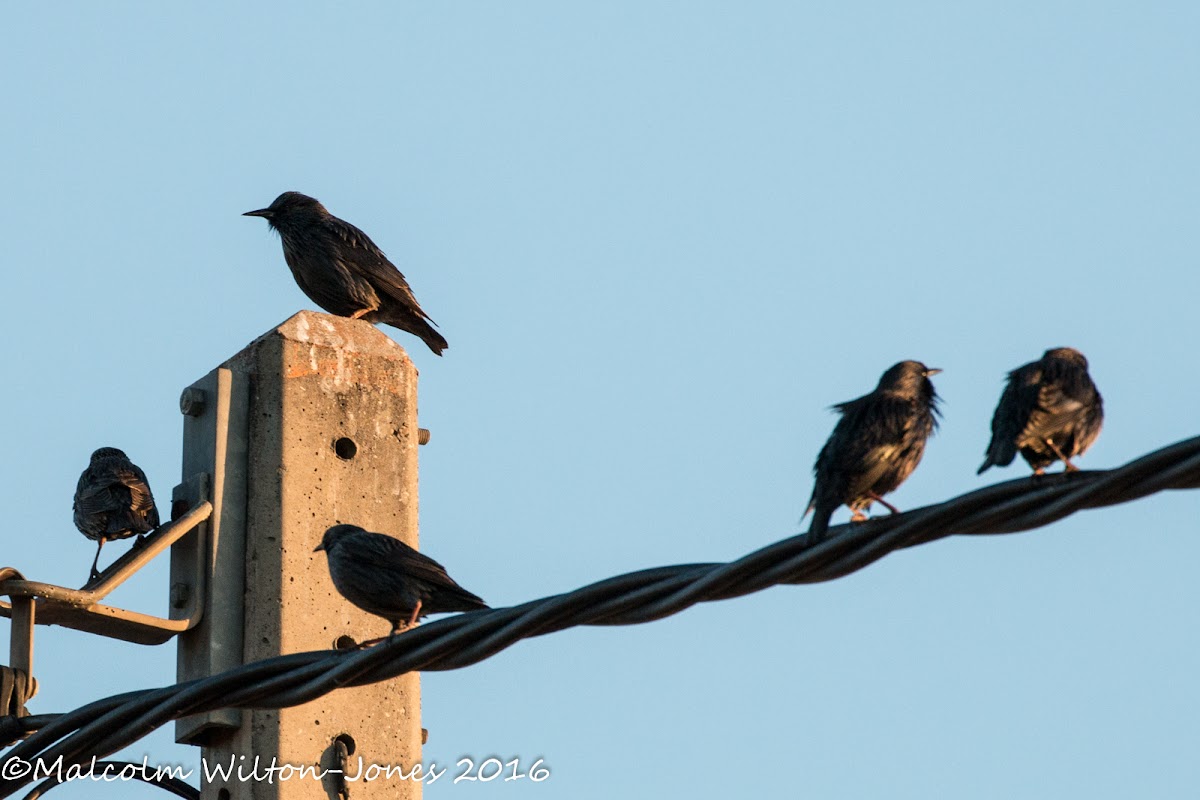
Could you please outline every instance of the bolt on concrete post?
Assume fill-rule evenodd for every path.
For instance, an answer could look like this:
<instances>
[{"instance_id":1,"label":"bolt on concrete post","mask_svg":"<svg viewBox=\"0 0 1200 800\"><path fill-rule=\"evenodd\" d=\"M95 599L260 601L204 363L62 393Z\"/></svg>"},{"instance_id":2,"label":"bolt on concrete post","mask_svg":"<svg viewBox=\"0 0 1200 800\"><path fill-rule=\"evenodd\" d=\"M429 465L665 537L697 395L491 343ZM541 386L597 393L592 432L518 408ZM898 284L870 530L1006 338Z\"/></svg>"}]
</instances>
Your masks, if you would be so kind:
<instances>
[{"instance_id":1,"label":"bolt on concrete post","mask_svg":"<svg viewBox=\"0 0 1200 800\"><path fill-rule=\"evenodd\" d=\"M333 590L323 553L312 553L328 526L345 522L396 536L417 546L417 372L403 349L369 323L303 311L261 337L185 393L185 485L193 472L210 470L215 514L206 534L212 537L207 618L196 630L179 638L180 677L192 678L277 655L330 648L343 636L359 641L387 634L387 623L352 606ZM344 768L353 777L360 764L397 765L408 771L422 757L418 675L412 674L369 686L341 689L299 707L196 716L179 721L177 739L201 744L208 769L232 763L249 773L257 756L260 766L336 768L337 752L350 753ZM334 776L315 781L310 774L268 781L217 778L203 786L203 800L294 800L338 797L342 787ZM386 798L420 800L420 783L394 776L350 784L355 800Z\"/></svg>"}]
</instances>

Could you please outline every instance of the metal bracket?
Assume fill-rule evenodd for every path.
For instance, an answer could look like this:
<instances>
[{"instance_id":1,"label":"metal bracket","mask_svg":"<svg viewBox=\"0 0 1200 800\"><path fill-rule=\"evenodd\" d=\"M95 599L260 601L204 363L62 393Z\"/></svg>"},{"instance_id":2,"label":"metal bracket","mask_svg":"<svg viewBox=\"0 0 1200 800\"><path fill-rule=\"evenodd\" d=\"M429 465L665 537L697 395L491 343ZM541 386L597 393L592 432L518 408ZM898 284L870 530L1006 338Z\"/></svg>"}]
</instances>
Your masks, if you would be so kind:
<instances>
[{"instance_id":1,"label":"metal bracket","mask_svg":"<svg viewBox=\"0 0 1200 800\"><path fill-rule=\"evenodd\" d=\"M184 415L183 475L211 478L204 487L204 493L214 506L211 517L196 535L204 537L203 545L187 546L188 538L171 550L171 614L189 615L197 602L204 610L205 620L177 640L177 683L207 677L243 664L245 539L248 480L250 377L222 366L182 391L180 407ZM199 745L220 732L238 728L243 720L240 709L220 709L182 718L176 722L176 741ZM190 480L176 489L176 501L192 502L187 492L195 493ZM204 595L194 598L190 586L207 585Z\"/></svg>"},{"instance_id":2,"label":"metal bracket","mask_svg":"<svg viewBox=\"0 0 1200 800\"><path fill-rule=\"evenodd\" d=\"M10 597L10 601L0 600L0 616L13 619L10 646L11 665L32 675L33 624L57 625L134 643L150 645L161 644L199 624L203 611L204 579L200 573L179 618L168 619L105 605L99 602L154 558L209 518L213 508L206 495L207 476L198 476L197 496L184 513L150 534L142 546L132 549L79 590L26 579L14 568L0 568L0 596ZM196 536L196 546L203 546L203 536Z\"/></svg>"}]
</instances>

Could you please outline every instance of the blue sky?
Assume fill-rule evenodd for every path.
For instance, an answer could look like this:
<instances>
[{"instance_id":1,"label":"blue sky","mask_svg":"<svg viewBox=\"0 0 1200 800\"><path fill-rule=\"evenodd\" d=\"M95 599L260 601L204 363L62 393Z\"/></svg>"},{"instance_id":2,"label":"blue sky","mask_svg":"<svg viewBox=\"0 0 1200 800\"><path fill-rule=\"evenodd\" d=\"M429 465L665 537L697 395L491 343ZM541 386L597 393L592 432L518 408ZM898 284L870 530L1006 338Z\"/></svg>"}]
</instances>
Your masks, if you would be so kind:
<instances>
[{"instance_id":1,"label":"blue sky","mask_svg":"<svg viewBox=\"0 0 1200 800\"><path fill-rule=\"evenodd\" d=\"M496 605L516 603L645 566L730 559L798 530L815 456L836 421L827 406L866 393L889 364L911 357L938 367L946 417L919 470L890 500L907 509L1025 473L1022 465L976 478L1004 373L1055 345L1082 349L1106 401L1106 429L1080 466L1107 468L1196 433L1195 337L1200 53L1195 46L1200 10L1191 3L493 3L7 5L0 13L5 191L0 197L8 304L0 322L10 365L0 405L11 453L1 467L9 517L3 560L32 578L78 586L94 551L70 523L73 486L94 447L120 445L146 470L162 503L180 476L178 391L308 302L287 273L277 238L241 215L290 188L310 194L369 233L401 269L451 345L443 360L394 329L420 369L421 422L435 437L421 452L421 543L466 586ZM1193 635L1196 496L1173 493L1075 517L1030 535L946 541L900 553L834 584L774 589L635 628L574 630L529 641L468 670L423 676L427 760L545 758L548 782L429 787L430 799L466 793L557 798L783 796L831 798L1186 796L1200 783L1200 650ZM99 696L173 681L174 647L144 648L42 627L37 638L38 713L69 710ZM113 599L138 610L166 610L166 570L156 566ZM125 753L162 762L199 762L164 730ZM62 787L56 797L89 797L89 787Z\"/></svg>"}]
</instances>

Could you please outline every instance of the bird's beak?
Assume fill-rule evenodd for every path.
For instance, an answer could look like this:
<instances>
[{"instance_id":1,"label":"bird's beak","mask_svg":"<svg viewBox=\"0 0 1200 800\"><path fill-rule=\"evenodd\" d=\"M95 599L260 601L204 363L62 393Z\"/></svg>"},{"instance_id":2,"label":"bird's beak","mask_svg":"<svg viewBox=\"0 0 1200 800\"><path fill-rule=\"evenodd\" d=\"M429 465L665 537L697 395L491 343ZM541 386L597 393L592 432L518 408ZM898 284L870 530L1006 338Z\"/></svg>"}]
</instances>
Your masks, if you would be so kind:
<instances>
[{"instance_id":1,"label":"bird's beak","mask_svg":"<svg viewBox=\"0 0 1200 800\"><path fill-rule=\"evenodd\" d=\"M924 373L926 377L933 376L944 371L940 368L930 368Z\"/></svg>"},{"instance_id":2,"label":"bird's beak","mask_svg":"<svg viewBox=\"0 0 1200 800\"><path fill-rule=\"evenodd\" d=\"M325 549L323 543L316 546L312 552L317 552L324 551Z\"/></svg>"},{"instance_id":3,"label":"bird's beak","mask_svg":"<svg viewBox=\"0 0 1200 800\"><path fill-rule=\"evenodd\" d=\"M261 217L269 219L273 216L273 212L267 208L245 212L242 216L252 216Z\"/></svg>"}]
</instances>

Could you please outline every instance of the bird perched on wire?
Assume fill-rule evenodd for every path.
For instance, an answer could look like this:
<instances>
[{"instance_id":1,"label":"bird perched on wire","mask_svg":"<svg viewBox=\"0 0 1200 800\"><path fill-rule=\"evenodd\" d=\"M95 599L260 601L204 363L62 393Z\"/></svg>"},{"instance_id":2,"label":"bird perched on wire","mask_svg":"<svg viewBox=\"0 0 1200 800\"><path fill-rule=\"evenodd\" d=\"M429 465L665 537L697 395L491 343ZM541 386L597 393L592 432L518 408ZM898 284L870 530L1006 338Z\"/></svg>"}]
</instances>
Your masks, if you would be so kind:
<instances>
[{"instance_id":1,"label":"bird perched on wire","mask_svg":"<svg viewBox=\"0 0 1200 800\"><path fill-rule=\"evenodd\" d=\"M88 538L99 543L90 574L93 580L98 574L98 559L103 546L108 541L149 533L160 525L159 515L145 473L118 448L104 447L92 452L89 465L80 476L74 498L73 508L75 526Z\"/></svg>"},{"instance_id":2,"label":"bird perched on wire","mask_svg":"<svg viewBox=\"0 0 1200 800\"><path fill-rule=\"evenodd\" d=\"M390 325L418 336L438 356L448 347L447 341L434 329L432 319L422 310L405 278L363 231L331 214L315 198L289 190L280 195L266 208L247 212L243 215L263 217L280 236L286 262L300 288L312 301L331 314Z\"/></svg>"},{"instance_id":3,"label":"bird perched on wire","mask_svg":"<svg viewBox=\"0 0 1200 800\"><path fill-rule=\"evenodd\" d=\"M432 613L468 611L489 608L482 599L459 586L439 563L394 537L366 531L356 525L340 524L328 529L314 552L325 551L332 582L339 593L360 609L388 620L394 634L415 624L419 618Z\"/></svg>"},{"instance_id":4,"label":"bird perched on wire","mask_svg":"<svg viewBox=\"0 0 1200 800\"><path fill-rule=\"evenodd\" d=\"M895 514L898 510L882 498L907 479L921 460L927 440L937 427L938 397L929 377L942 371L910 360L897 363L883 374L876 388L867 395L833 406L842 415L832 434L818 455L814 467L815 485L806 513L815 512L809 532L810 541L817 542L823 539L833 512L842 504L849 506L855 521L865 519L863 511L877 500Z\"/></svg>"},{"instance_id":5,"label":"bird perched on wire","mask_svg":"<svg viewBox=\"0 0 1200 800\"><path fill-rule=\"evenodd\" d=\"M1066 471L1076 470L1070 459L1085 452L1098 437L1103 423L1103 407L1102 398L1088 372L1088 362L1082 353L1072 348L1055 348L1046 351L1040 360L1023 365L1008 373L1008 380L992 419L992 437L977 475L994 465L1005 466L1010 465L1018 451L1038 475L1057 460L1064 462Z\"/></svg>"}]
</instances>

